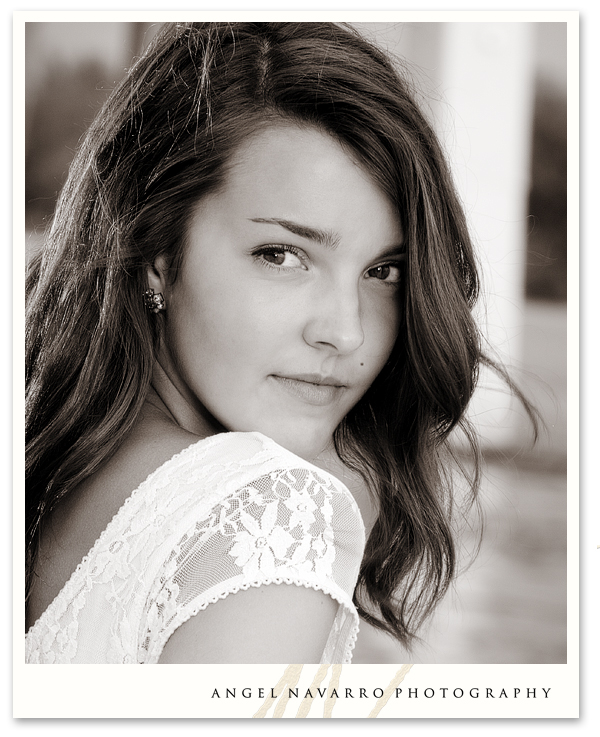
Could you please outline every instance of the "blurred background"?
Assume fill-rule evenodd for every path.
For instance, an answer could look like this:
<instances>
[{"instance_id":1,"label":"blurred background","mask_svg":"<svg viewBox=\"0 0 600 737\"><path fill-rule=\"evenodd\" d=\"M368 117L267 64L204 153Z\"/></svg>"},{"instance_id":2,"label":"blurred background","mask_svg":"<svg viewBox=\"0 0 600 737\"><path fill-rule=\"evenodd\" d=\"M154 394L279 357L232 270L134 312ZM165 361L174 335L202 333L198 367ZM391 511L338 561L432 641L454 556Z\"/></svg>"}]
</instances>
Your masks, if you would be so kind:
<instances>
[{"instance_id":1,"label":"blurred background","mask_svg":"<svg viewBox=\"0 0 600 737\"><path fill-rule=\"evenodd\" d=\"M512 376L538 408L546 425L536 446L531 449L531 430L524 413L491 376L484 375L470 414L484 438L485 469L481 500L486 523L481 550L440 606L411 657L391 640L363 623L354 658L354 663L565 663L567 655L567 447L566 443L567 227L567 23L360 23L359 29L397 57L446 148L480 253L485 293L479 315L493 353L509 367ZM102 23L26 23L26 77L25 248L28 256L43 244L43 236L77 144L100 105L161 25L144 22ZM478 541L475 520L461 532L461 553L465 567Z\"/></svg>"}]
</instances>

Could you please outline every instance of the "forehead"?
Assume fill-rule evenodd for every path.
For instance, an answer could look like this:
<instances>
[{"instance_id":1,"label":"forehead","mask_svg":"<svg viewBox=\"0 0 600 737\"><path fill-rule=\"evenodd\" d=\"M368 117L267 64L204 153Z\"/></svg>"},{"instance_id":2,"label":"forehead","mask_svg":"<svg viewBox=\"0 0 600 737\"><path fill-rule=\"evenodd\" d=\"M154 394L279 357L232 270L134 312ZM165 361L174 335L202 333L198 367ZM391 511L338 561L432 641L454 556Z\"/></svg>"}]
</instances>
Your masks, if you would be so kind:
<instances>
[{"instance_id":1,"label":"forehead","mask_svg":"<svg viewBox=\"0 0 600 737\"><path fill-rule=\"evenodd\" d=\"M268 127L253 135L242 144L232 156L223 186L216 195L223 205L249 218L270 217L309 220L323 227L339 226L346 218L350 223L362 218L370 228L384 231L385 240L397 240L401 238L401 228L397 209L370 174L351 152L332 136L313 127L302 127L292 124L282 124Z\"/></svg>"}]
</instances>

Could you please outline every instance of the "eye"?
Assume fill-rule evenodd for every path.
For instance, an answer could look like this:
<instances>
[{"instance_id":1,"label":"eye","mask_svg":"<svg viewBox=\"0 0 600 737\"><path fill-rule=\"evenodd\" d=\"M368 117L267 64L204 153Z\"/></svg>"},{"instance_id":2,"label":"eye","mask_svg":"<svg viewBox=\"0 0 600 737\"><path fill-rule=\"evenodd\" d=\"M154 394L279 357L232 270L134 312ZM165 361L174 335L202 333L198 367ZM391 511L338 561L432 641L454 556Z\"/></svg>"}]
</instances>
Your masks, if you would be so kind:
<instances>
[{"instance_id":1,"label":"eye","mask_svg":"<svg viewBox=\"0 0 600 737\"><path fill-rule=\"evenodd\" d=\"M307 268L297 250L290 246L280 245L262 247L254 251L253 255L256 260L263 265L270 268L285 270L298 268L305 269Z\"/></svg>"},{"instance_id":2,"label":"eye","mask_svg":"<svg viewBox=\"0 0 600 737\"><path fill-rule=\"evenodd\" d=\"M370 269L366 272L368 277L374 279L390 284L397 284L401 279L400 265L397 263L388 263L379 265Z\"/></svg>"}]
</instances>

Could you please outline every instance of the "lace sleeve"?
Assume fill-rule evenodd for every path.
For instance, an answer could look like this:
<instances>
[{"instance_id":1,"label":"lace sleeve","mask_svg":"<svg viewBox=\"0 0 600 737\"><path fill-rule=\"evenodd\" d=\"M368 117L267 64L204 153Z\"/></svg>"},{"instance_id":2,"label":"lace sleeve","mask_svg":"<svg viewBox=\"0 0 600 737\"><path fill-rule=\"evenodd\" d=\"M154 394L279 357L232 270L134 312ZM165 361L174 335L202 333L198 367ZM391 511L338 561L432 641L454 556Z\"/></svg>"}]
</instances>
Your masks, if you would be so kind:
<instances>
[{"instance_id":1,"label":"lace sleeve","mask_svg":"<svg viewBox=\"0 0 600 737\"><path fill-rule=\"evenodd\" d=\"M241 590L268 584L293 584L323 591L339 603L338 614L324 654L328 662L349 662L358 627L358 619L352 600L364 547L364 528L356 505L345 486L311 468L277 470L258 478L216 504L202 519L195 521L177 541L165 562L146 603L145 632L142 638L138 662L157 662L167 640L181 624L211 604Z\"/></svg>"}]
</instances>

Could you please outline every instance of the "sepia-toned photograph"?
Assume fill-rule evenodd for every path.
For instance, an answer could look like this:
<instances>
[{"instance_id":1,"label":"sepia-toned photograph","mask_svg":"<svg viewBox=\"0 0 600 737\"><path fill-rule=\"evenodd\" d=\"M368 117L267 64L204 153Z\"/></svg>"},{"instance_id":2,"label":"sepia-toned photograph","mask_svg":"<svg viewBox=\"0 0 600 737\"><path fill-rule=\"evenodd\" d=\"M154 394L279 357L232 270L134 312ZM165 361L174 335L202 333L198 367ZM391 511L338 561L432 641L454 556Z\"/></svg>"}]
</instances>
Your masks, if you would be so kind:
<instances>
[{"instance_id":1,"label":"sepia-toned photograph","mask_svg":"<svg viewBox=\"0 0 600 737\"><path fill-rule=\"evenodd\" d=\"M567 22L138 22L25 22L25 182L26 342L25 657L26 664L567 664Z\"/></svg>"}]
</instances>

